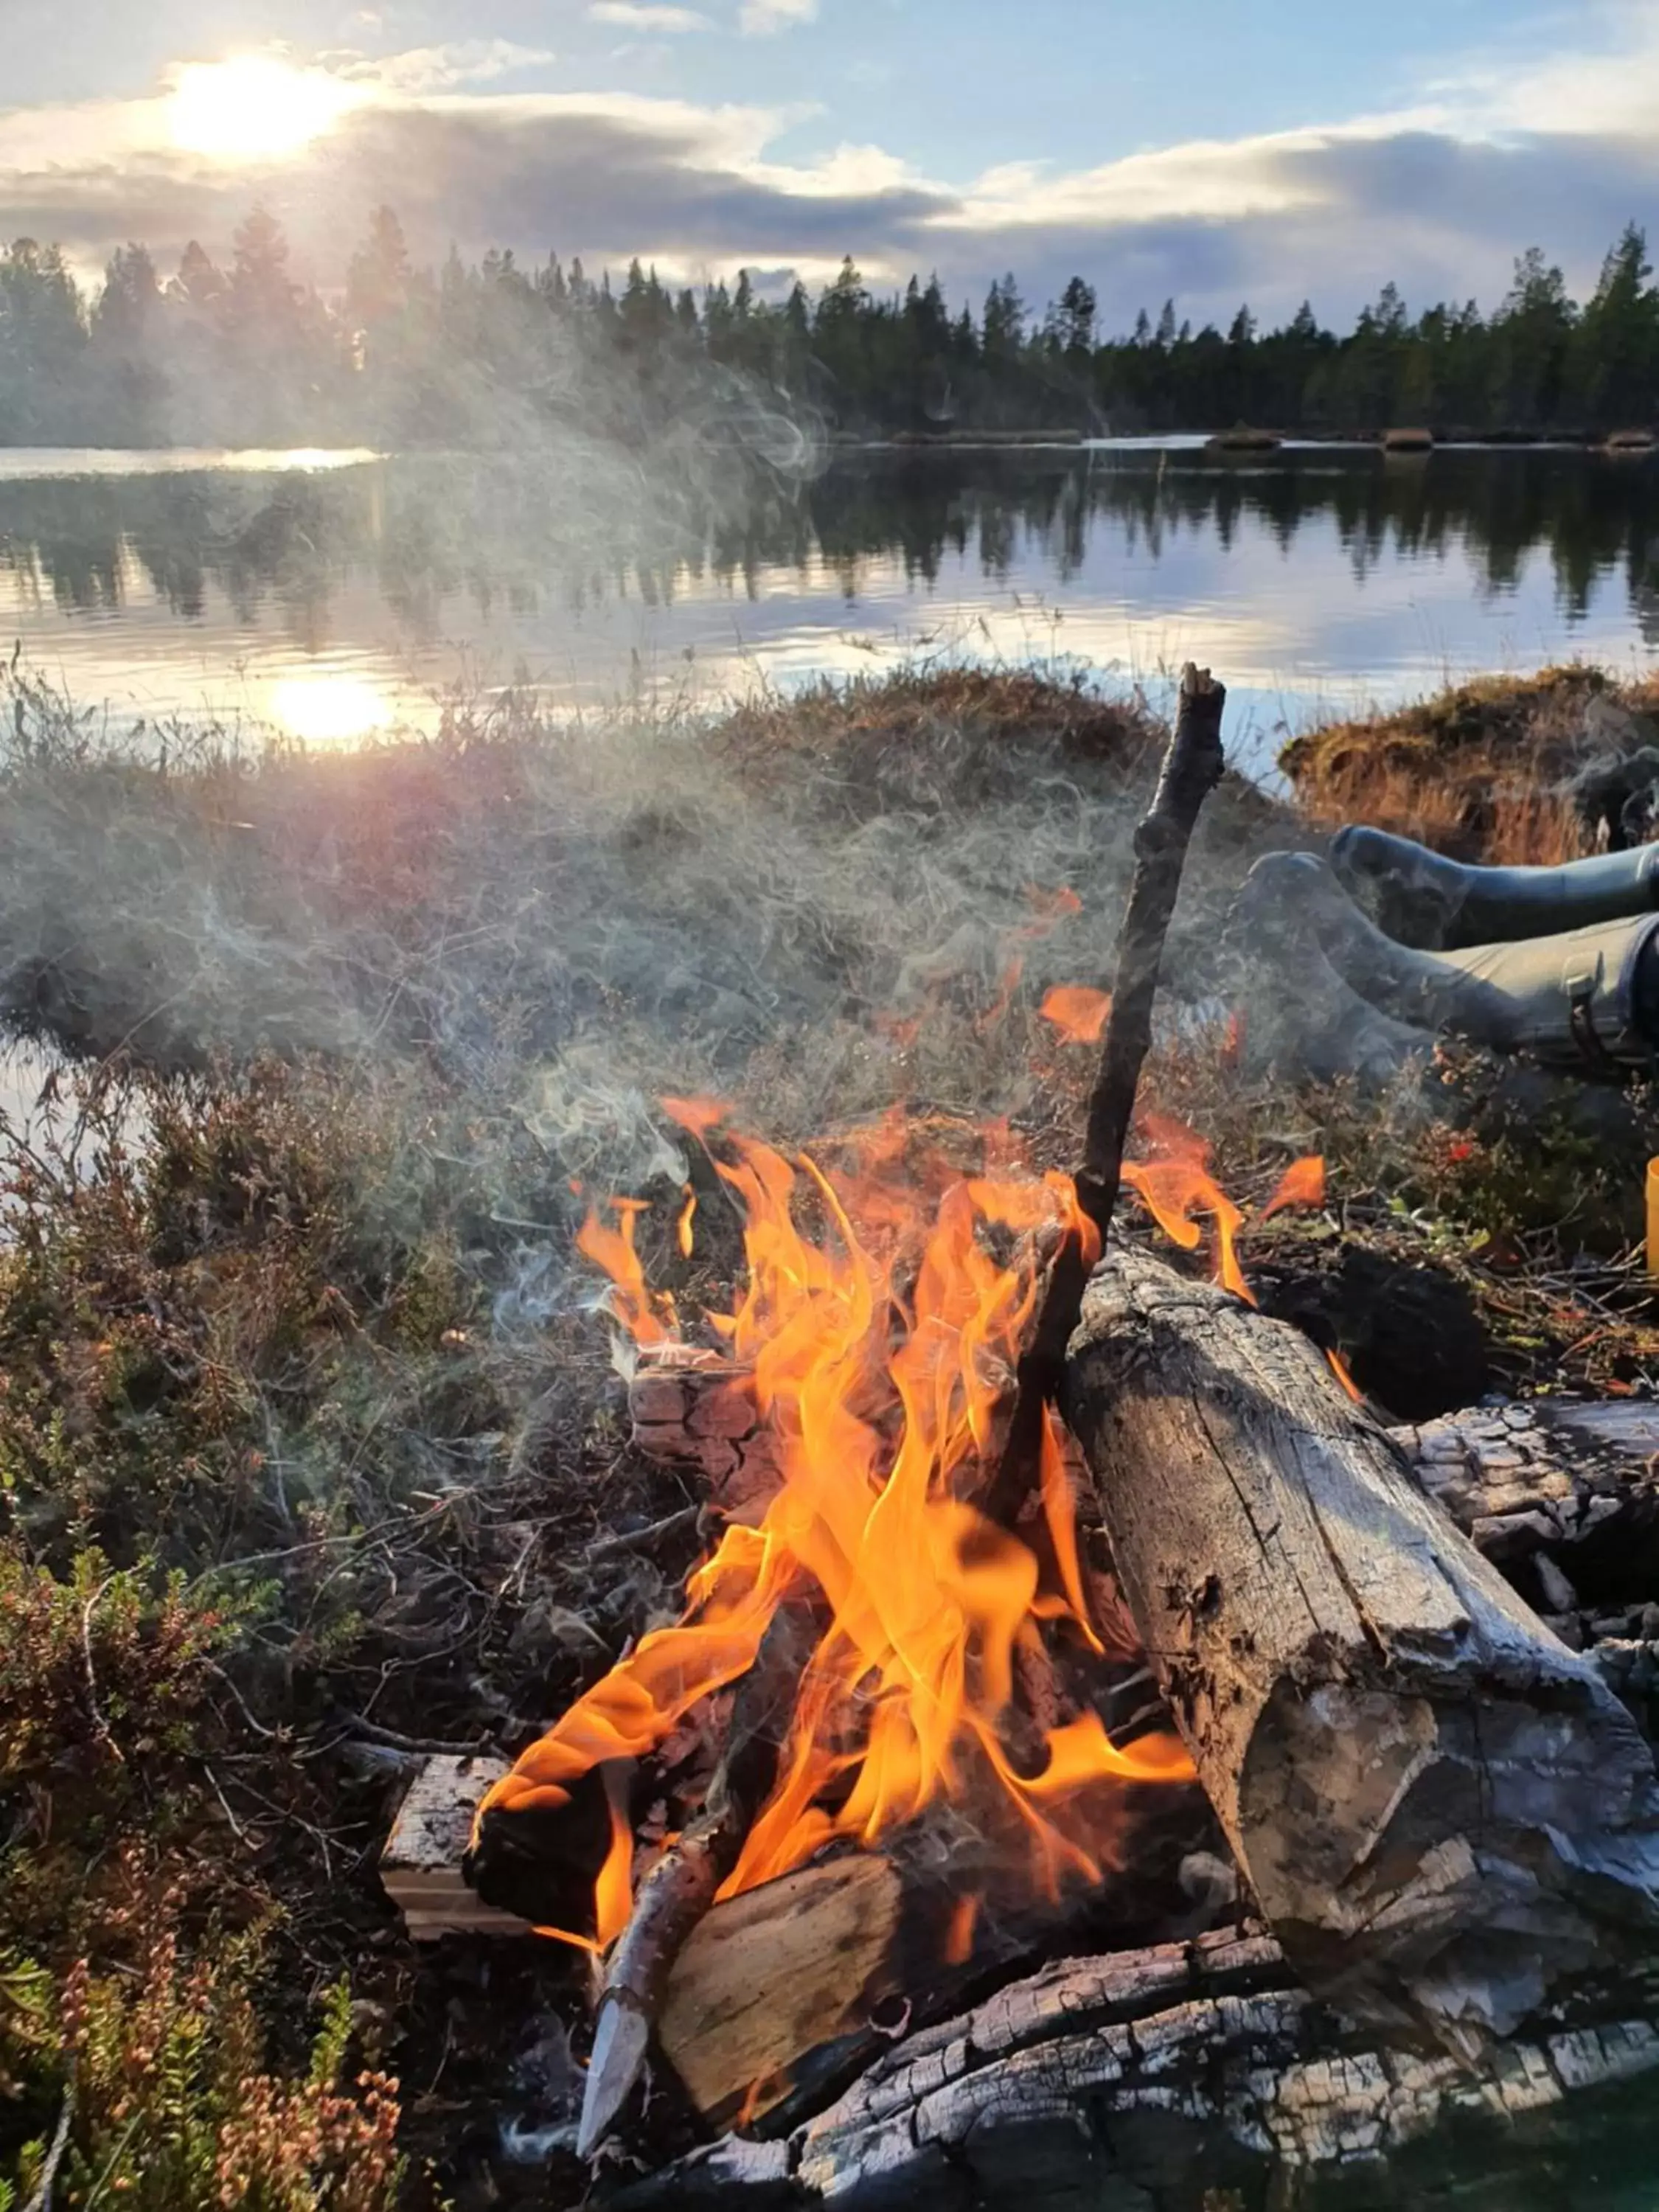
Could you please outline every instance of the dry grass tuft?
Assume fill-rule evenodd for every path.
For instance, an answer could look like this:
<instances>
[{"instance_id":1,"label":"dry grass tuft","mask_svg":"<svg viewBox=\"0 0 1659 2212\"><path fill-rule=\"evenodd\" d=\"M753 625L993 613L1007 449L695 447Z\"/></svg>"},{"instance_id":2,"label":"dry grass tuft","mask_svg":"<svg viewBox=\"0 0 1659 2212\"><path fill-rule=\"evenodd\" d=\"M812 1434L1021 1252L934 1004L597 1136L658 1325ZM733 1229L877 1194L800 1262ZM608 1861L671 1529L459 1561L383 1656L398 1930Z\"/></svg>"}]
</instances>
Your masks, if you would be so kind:
<instances>
[{"instance_id":1,"label":"dry grass tuft","mask_svg":"<svg viewBox=\"0 0 1659 2212\"><path fill-rule=\"evenodd\" d=\"M1359 821L1419 840L1461 859L1550 866L1593 849L1571 786L1586 764L1642 738L1638 722L1659 709L1659 683L1620 687L1596 668L1576 665L1547 669L1528 678L1487 678L1455 687L1395 714L1328 725L1293 740L1280 756L1303 812L1322 826Z\"/></svg>"}]
</instances>

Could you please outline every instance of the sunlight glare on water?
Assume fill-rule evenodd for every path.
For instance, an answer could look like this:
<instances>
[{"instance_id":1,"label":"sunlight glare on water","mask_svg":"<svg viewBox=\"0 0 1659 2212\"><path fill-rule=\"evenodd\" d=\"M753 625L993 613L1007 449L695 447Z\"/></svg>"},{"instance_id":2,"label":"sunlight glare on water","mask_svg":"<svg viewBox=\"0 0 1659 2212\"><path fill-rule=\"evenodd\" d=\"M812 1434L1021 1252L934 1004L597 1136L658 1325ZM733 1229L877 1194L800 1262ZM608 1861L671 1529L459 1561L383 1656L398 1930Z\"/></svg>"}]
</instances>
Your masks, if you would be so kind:
<instances>
[{"instance_id":1,"label":"sunlight glare on water","mask_svg":"<svg viewBox=\"0 0 1659 2212\"><path fill-rule=\"evenodd\" d=\"M1404 466L1372 448L1288 447L1262 465L1233 465L1177 441L1166 446L846 454L787 491L692 473L672 499L639 498L638 469L554 448L486 453L0 453L0 645L121 732L212 714L325 747L437 725L447 694L472 702L519 686L556 709L660 695L705 709L753 690L963 659L1024 665L1166 696L1169 674L1189 657L1225 672L1235 762L1267 775L1287 729L1422 696L1449 680L1583 657L1631 675L1659 654L1659 459L1622 465L1581 451L1442 451Z\"/></svg>"},{"instance_id":2,"label":"sunlight glare on water","mask_svg":"<svg viewBox=\"0 0 1659 2212\"><path fill-rule=\"evenodd\" d=\"M376 684L361 677L307 672L276 680L270 686L265 720L281 733L307 744L327 745L360 742L386 732L398 718L395 702Z\"/></svg>"}]
</instances>

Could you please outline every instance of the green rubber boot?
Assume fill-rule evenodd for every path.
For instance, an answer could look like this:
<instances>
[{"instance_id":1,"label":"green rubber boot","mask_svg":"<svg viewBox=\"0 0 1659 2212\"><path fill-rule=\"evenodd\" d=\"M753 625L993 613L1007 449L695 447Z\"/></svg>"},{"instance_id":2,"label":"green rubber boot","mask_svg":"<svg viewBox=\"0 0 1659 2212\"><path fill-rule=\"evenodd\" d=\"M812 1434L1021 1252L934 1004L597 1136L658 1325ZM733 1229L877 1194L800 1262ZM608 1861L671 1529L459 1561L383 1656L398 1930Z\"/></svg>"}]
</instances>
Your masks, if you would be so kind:
<instances>
[{"instance_id":1,"label":"green rubber boot","mask_svg":"<svg viewBox=\"0 0 1659 2212\"><path fill-rule=\"evenodd\" d=\"M1331 865L1347 890L1366 904L1387 933L1408 945L1447 950L1543 937L1659 910L1659 843L1589 858L1557 866L1486 867L1460 864L1409 840L1368 827L1352 826L1338 832L1330 847Z\"/></svg>"},{"instance_id":2,"label":"green rubber boot","mask_svg":"<svg viewBox=\"0 0 1659 2212\"><path fill-rule=\"evenodd\" d=\"M1659 1024L1659 913L1648 913L1544 936L1432 952L1413 950L1386 935L1353 903L1330 871L1306 856L1285 856L1304 864L1277 874L1283 893L1302 902L1327 961L1361 998L1395 1019L1437 1034L1453 1034L1503 1052L1529 1054L1546 1064L1604 1076L1655 1065Z\"/></svg>"},{"instance_id":3,"label":"green rubber boot","mask_svg":"<svg viewBox=\"0 0 1659 2212\"><path fill-rule=\"evenodd\" d=\"M1426 1067L1434 1052L1434 1036L1390 1017L1356 991L1327 956L1322 940L1329 933L1322 909L1324 888L1355 913L1321 860L1306 854L1273 853L1255 862L1232 903L1221 948L1232 1006L1241 1025L1242 1064L1247 1073L1332 1082L1352 1078L1367 1092L1393 1085L1413 1062Z\"/></svg>"}]
</instances>

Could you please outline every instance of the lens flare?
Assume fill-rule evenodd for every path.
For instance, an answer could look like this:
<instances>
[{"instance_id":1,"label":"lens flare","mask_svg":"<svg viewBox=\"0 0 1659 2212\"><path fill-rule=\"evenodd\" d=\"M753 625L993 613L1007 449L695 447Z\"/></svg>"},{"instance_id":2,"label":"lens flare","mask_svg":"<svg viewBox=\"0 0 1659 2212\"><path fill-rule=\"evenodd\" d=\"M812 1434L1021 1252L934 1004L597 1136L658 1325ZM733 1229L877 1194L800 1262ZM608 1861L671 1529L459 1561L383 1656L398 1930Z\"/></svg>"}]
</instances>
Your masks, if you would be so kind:
<instances>
[{"instance_id":1,"label":"lens flare","mask_svg":"<svg viewBox=\"0 0 1659 2212\"><path fill-rule=\"evenodd\" d=\"M167 120L174 145L181 150L218 161L247 162L292 155L323 134L364 97L360 90L321 70L299 69L274 57L249 55L219 63L187 64L178 72L167 106Z\"/></svg>"}]
</instances>

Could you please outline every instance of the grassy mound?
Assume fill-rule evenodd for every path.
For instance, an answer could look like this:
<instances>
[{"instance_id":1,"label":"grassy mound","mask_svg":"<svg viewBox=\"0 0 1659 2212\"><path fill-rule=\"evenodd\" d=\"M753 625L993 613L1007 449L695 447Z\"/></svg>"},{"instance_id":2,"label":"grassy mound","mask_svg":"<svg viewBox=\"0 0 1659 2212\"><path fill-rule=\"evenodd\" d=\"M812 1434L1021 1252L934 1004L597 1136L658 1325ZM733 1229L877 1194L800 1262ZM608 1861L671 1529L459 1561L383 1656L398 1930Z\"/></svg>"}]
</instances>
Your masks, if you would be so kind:
<instances>
[{"instance_id":1,"label":"grassy mound","mask_svg":"<svg viewBox=\"0 0 1659 2212\"><path fill-rule=\"evenodd\" d=\"M1586 770L1642 749L1659 736L1659 681L1622 686L1596 668L1575 664L1521 678L1492 678L1462 684L1392 714L1327 725L1292 740L1279 756L1304 814L1322 825L1361 821L1416 838L1462 859L1548 866L1593 849L1584 801Z\"/></svg>"}]
</instances>

